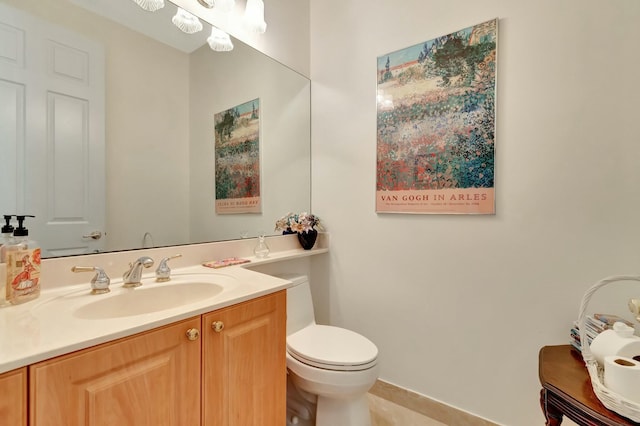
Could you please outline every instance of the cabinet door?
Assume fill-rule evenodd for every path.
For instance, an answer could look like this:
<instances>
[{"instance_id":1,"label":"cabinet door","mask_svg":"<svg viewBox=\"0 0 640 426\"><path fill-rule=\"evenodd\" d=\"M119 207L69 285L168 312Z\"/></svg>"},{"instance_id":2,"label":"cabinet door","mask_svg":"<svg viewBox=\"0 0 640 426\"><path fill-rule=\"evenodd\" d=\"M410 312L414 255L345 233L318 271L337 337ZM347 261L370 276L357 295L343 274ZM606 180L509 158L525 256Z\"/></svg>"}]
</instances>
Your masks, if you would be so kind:
<instances>
[{"instance_id":1,"label":"cabinet door","mask_svg":"<svg viewBox=\"0 0 640 426\"><path fill-rule=\"evenodd\" d=\"M188 426L200 424L200 365L201 345L199 339L189 340L186 334L189 329L200 329L200 316L154 330L67 355L30 366L30 426L73 426L77 425L104 426L149 426L153 425Z\"/></svg>"},{"instance_id":2,"label":"cabinet door","mask_svg":"<svg viewBox=\"0 0 640 426\"><path fill-rule=\"evenodd\" d=\"M0 423L12 426L27 426L27 367L15 370L0 375Z\"/></svg>"},{"instance_id":3,"label":"cabinet door","mask_svg":"<svg viewBox=\"0 0 640 426\"><path fill-rule=\"evenodd\" d=\"M233 306L203 316L203 426L283 426L286 420L286 291L276 293ZM218 325L218 332L213 328Z\"/></svg>"}]
</instances>

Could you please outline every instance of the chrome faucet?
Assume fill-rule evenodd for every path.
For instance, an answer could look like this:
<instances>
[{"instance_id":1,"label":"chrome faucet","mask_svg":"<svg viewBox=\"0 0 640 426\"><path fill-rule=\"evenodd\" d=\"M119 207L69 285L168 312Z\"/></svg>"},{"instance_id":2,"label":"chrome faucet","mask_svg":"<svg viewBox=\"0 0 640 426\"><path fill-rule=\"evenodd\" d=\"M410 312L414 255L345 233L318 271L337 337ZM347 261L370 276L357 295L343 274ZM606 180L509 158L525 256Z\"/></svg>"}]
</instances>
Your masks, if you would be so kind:
<instances>
[{"instance_id":1,"label":"chrome faucet","mask_svg":"<svg viewBox=\"0 0 640 426\"><path fill-rule=\"evenodd\" d=\"M123 287L128 288L137 287L141 285L142 268L148 268L153 266L154 262L152 258L145 256L139 258L134 262L129 264L129 269L124 273L123 278L124 282Z\"/></svg>"},{"instance_id":2,"label":"chrome faucet","mask_svg":"<svg viewBox=\"0 0 640 426\"><path fill-rule=\"evenodd\" d=\"M93 271L97 272L91 281L91 294L103 294L109 292L110 279L103 269L99 267L73 266L71 269L72 272L86 272Z\"/></svg>"},{"instance_id":3,"label":"chrome faucet","mask_svg":"<svg viewBox=\"0 0 640 426\"><path fill-rule=\"evenodd\" d=\"M178 258L182 256L181 254L177 254L172 256L163 258L160 262L158 267L156 270L156 282L165 282L171 280L171 270L168 265L168 261L172 259Z\"/></svg>"}]
</instances>

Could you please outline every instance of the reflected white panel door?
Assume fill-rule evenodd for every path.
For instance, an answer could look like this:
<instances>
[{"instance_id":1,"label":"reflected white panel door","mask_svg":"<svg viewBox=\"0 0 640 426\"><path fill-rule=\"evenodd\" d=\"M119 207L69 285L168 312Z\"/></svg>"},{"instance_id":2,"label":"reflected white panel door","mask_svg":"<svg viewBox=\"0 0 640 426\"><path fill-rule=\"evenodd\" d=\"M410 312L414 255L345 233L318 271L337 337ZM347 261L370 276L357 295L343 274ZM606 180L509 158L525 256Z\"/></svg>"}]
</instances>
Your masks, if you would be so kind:
<instances>
[{"instance_id":1,"label":"reflected white panel door","mask_svg":"<svg viewBox=\"0 0 640 426\"><path fill-rule=\"evenodd\" d=\"M21 71L25 65L24 51L25 35L22 29L9 25L2 19L0 23L0 156L2 163L0 169L0 214L8 214L23 210L24 204L24 182L25 108L26 94L24 80L27 76Z\"/></svg>"},{"instance_id":2,"label":"reflected white panel door","mask_svg":"<svg viewBox=\"0 0 640 426\"><path fill-rule=\"evenodd\" d=\"M0 85L1 105L3 109L0 125L3 152L8 152L14 158L15 169L4 170L2 177L9 176L7 183L0 187L0 198L4 200L6 189L8 202L3 201L1 214L9 213L32 214L37 218L26 221L31 234L43 246L43 256L76 254L100 251L106 244L104 232L105 218L104 106L105 102L104 49L101 45L83 36L33 17L15 9L0 4ZM15 57L15 59L2 61L3 57Z\"/></svg>"}]
</instances>

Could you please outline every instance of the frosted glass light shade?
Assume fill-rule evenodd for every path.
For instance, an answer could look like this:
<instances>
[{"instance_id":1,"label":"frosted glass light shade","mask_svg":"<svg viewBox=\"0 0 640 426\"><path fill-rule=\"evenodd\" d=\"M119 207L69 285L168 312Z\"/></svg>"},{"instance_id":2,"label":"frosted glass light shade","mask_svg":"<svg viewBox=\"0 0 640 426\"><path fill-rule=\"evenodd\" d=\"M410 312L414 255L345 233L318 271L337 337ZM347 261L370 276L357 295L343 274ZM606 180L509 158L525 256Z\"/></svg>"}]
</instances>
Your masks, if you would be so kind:
<instances>
[{"instance_id":1,"label":"frosted glass light shade","mask_svg":"<svg viewBox=\"0 0 640 426\"><path fill-rule=\"evenodd\" d=\"M231 51L234 47L232 43L229 35L225 32L215 27L212 27L211 35L207 38L207 42L212 50L220 52Z\"/></svg>"},{"instance_id":2,"label":"frosted glass light shade","mask_svg":"<svg viewBox=\"0 0 640 426\"><path fill-rule=\"evenodd\" d=\"M262 34L266 31L267 24L264 20L264 4L262 0L247 0L245 11L243 18L244 24L249 31Z\"/></svg>"},{"instance_id":3,"label":"frosted glass light shade","mask_svg":"<svg viewBox=\"0 0 640 426\"><path fill-rule=\"evenodd\" d=\"M143 9L147 11L153 12L162 8L165 6L164 0L131 0L134 1L139 6Z\"/></svg>"},{"instance_id":4,"label":"frosted glass light shade","mask_svg":"<svg viewBox=\"0 0 640 426\"><path fill-rule=\"evenodd\" d=\"M235 5L235 0L215 0L215 8L221 11L221 12L228 13L232 11Z\"/></svg>"},{"instance_id":5,"label":"frosted glass light shade","mask_svg":"<svg viewBox=\"0 0 640 426\"><path fill-rule=\"evenodd\" d=\"M200 31L203 29L203 25L197 17L190 13L179 7L176 14L172 19L173 24L182 31L188 34L192 34Z\"/></svg>"}]
</instances>

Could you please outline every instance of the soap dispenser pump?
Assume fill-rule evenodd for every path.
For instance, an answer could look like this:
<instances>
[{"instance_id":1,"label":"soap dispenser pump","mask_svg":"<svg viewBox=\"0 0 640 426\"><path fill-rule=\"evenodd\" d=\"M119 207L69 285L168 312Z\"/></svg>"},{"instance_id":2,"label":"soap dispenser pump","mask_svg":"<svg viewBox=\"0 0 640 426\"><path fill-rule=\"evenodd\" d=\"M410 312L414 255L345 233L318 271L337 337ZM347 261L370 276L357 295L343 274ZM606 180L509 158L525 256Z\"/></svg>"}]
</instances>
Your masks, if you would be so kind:
<instances>
[{"instance_id":1,"label":"soap dispenser pump","mask_svg":"<svg viewBox=\"0 0 640 426\"><path fill-rule=\"evenodd\" d=\"M1 233L3 237L7 234L9 234L12 236L14 229L14 228L11 224L11 218L15 215L3 215L5 222L1 229Z\"/></svg>"},{"instance_id":2,"label":"soap dispenser pump","mask_svg":"<svg viewBox=\"0 0 640 426\"><path fill-rule=\"evenodd\" d=\"M35 241L29 239L29 234L28 230L24 225L25 217L35 217L30 215L17 215L18 227L16 227L13 233L13 242L6 246L5 254L6 268L6 300L12 304L17 304L26 302L34 299L38 297L40 293L40 277L41 249Z\"/></svg>"},{"instance_id":3,"label":"soap dispenser pump","mask_svg":"<svg viewBox=\"0 0 640 426\"><path fill-rule=\"evenodd\" d=\"M14 215L4 215L5 224L2 227L0 233L0 250L2 250L2 247L9 245L13 242L13 236L14 228L11 224L11 219ZM4 258L3 254L0 254L0 262L4 262Z\"/></svg>"},{"instance_id":4,"label":"soap dispenser pump","mask_svg":"<svg viewBox=\"0 0 640 426\"><path fill-rule=\"evenodd\" d=\"M7 274L5 256L6 249L8 245L13 244L13 236L14 228L10 222L13 215L4 215L5 224L2 227L0 233L0 307L9 306L9 304L6 298L6 282Z\"/></svg>"}]
</instances>

